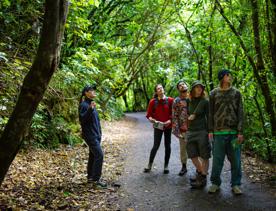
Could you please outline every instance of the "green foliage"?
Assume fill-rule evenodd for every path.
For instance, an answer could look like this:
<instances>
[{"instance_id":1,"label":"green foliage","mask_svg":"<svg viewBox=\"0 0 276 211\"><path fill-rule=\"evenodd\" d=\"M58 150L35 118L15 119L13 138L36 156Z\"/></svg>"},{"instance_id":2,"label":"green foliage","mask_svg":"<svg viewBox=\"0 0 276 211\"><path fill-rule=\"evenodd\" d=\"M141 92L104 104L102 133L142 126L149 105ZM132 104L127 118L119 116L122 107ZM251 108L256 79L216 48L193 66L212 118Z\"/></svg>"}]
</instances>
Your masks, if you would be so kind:
<instances>
[{"instance_id":1,"label":"green foliage","mask_svg":"<svg viewBox=\"0 0 276 211\"><path fill-rule=\"evenodd\" d=\"M66 144L73 145L81 142L81 140L79 136L79 134L74 134L76 131L76 129L64 120L63 117L57 116L53 117L53 119L50 119L50 117L45 115L45 112L43 112L39 109L34 116L33 119L29 133L25 140L25 144L31 144L38 147L57 148L61 142L61 144Z\"/></svg>"},{"instance_id":2,"label":"green foliage","mask_svg":"<svg viewBox=\"0 0 276 211\"><path fill-rule=\"evenodd\" d=\"M60 143L67 143L72 144L80 141L78 117L78 103L82 88L87 84L98 84L96 103L101 117L110 120L120 118L127 107L122 97L126 96L129 111L138 111L147 109L148 101L154 94L154 86L158 83L163 84L167 95L174 97L178 94L175 87L177 82L184 79L189 84L199 77L207 86L207 91L210 91L212 82L215 86L219 83L216 76L219 69L223 67L231 69L234 77L233 85L241 90L244 99L245 115L245 134L249 141L244 145L248 149L253 150L261 156L267 158L267 146L271 147L271 154L275 156L275 140L270 136L271 127L268 114L264 111L265 103L252 70L252 67L247 58L246 53L255 59L254 38L252 33L251 8L247 1L221 2L225 14L237 30L248 51L247 53L241 48L240 41L233 33L215 6L213 1L168 1L162 0L134 1L71 0L70 5L70 10L66 26L59 69L55 74L35 116L26 143L50 147L55 147ZM35 55L43 17L43 1L20 1L2 0L0 4L0 117L0 126L2 130L15 104L23 79L31 65L31 60ZM266 16L260 15L260 30L266 71L272 98L276 100L275 78L271 71L271 61L269 55ZM258 1L261 5L260 14L265 14L264 2Z\"/></svg>"},{"instance_id":3,"label":"green foliage","mask_svg":"<svg viewBox=\"0 0 276 211\"><path fill-rule=\"evenodd\" d=\"M30 2L31 1L25 0L21 1L17 0L15 1L5 0L0 2L0 22L1 26L0 33L0 42L3 41L8 45L9 50L17 51L17 54L22 53L28 56L34 54L38 43L39 33L41 29L41 21L43 13L43 1L38 0Z\"/></svg>"},{"instance_id":4,"label":"green foliage","mask_svg":"<svg viewBox=\"0 0 276 211\"><path fill-rule=\"evenodd\" d=\"M248 149L254 152L263 159L267 161L269 156L268 151L268 147L270 148L271 152L272 161L269 161L275 163L276 161L276 139L271 137L264 137L266 136L258 137L254 136L247 139L244 145Z\"/></svg>"}]
</instances>

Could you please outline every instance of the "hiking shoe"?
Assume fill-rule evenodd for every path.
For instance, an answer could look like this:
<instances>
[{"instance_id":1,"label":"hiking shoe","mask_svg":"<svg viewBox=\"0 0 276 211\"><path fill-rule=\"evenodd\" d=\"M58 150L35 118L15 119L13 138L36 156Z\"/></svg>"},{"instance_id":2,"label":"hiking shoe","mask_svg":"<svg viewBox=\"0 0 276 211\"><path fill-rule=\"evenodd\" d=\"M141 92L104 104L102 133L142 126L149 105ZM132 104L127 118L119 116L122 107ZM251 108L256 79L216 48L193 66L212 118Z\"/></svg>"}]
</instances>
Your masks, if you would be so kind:
<instances>
[{"instance_id":1,"label":"hiking shoe","mask_svg":"<svg viewBox=\"0 0 276 211\"><path fill-rule=\"evenodd\" d=\"M233 185L232 190L235 195L241 195L242 193L242 192L239 186L234 186Z\"/></svg>"},{"instance_id":2,"label":"hiking shoe","mask_svg":"<svg viewBox=\"0 0 276 211\"><path fill-rule=\"evenodd\" d=\"M97 181L89 181L91 182L87 181L90 183L91 183L93 188L96 189L106 189L107 188L107 184L104 182L99 180Z\"/></svg>"},{"instance_id":3,"label":"hiking shoe","mask_svg":"<svg viewBox=\"0 0 276 211\"><path fill-rule=\"evenodd\" d=\"M144 168L144 173L149 173L151 170L151 168Z\"/></svg>"},{"instance_id":4,"label":"hiking shoe","mask_svg":"<svg viewBox=\"0 0 276 211\"><path fill-rule=\"evenodd\" d=\"M144 173L149 173L151 170L153 164L151 163L150 162L146 168L144 168Z\"/></svg>"},{"instance_id":5,"label":"hiking shoe","mask_svg":"<svg viewBox=\"0 0 276 211\"><path fill-rule=\"evenodd\" d=\"M209 187L208 192L208 193L213 194L211 193L215 193L221 188L217 185L213 184Z\"/></svg>"},{"instance_id":6,"label":"hiking shoe","mask_svg":"<svg viewBox=\"0 0 276 211\"><path fill-rule=\"evenodd\" d=\"M164 169L163 173L165 174L169 174L169 170L168 167L164 167Z\"/></svg>"},{"instance_id":7,"label":"hiking shoe","mask_svg":"<svg viewBox=\"0 0 276 211\"><path fill-rule=\"evenodd\" d=\"M182 176L186 173L187 173L187 169L185 164L183 164L182 168L179 173L179 174L177 175Z\"/></svg>"},{"instance_id":8,"label":"hiking shoe","mask_svg":"<svg viewBox=\"0 0 276 211\"><path fill-rule=\"evenodd\" d=\"M207 180L206 175L202 175L200 174L196 179L194 182L190 182L191 188L197 189L205 187L207 183Z\"/></svg>"}]
</instances>

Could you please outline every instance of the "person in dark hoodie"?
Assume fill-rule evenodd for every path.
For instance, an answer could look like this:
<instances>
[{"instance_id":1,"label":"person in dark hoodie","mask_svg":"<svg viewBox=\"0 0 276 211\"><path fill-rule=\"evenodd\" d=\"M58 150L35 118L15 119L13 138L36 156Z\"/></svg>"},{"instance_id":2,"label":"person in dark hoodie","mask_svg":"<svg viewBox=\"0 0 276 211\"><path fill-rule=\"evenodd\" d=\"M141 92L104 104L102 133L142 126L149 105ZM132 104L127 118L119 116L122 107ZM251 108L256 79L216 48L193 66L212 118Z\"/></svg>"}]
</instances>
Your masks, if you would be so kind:
<instances>
[{"instance_id":1,"label":"person in dark hoodie","mask_svg":"<svg viewBox=\"0 0 276 211\"><path fill-rule=\"evenodd\" d=\"M94 188L105 188L107 187L106 183L100 180L102 172L103 159L104 155L101 146L101 138L102 134L100 121L98 113L96 109L96 103L93 101L96 96L96 86L85 86L82 91L82 95L80 100L79 109L79 118L82 130L82 135L85 141L89 147L89 158L87 167L87 171L88 175L87 174L88 183L92 183Z\"/></svg>"}]
</instances>

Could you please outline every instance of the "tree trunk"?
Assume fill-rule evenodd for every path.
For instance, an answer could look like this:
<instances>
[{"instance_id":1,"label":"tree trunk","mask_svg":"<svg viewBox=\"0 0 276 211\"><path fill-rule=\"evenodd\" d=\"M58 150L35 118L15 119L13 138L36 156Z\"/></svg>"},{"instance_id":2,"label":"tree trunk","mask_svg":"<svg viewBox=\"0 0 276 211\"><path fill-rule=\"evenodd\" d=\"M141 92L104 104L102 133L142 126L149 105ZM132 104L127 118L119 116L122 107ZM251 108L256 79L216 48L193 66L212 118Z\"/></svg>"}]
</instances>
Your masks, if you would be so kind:
<instances>
[{"instance_id":1,"label":"tree trunk","mask_svg":"<svg viewBox=\"0 0 276 211\"><path fill-rule=\"evenodd\" d=\"M265 98L266 105L266 109L269 115L270 119L271 127L272 131L271 132L273 136L276 136L276 120L274 108L274 103L271 96L266 74L265 69L262 52L260 37L259 26L259 21L258 0L253 0L251 1L252 5L252 20L254 36L255 52L256 50L257 61L256 66L261 82L260 86L263 91L263 94Z\"/></svg>"},{"instance_id":2,"label":"tree trunk","mask_svg":"<svg viewBox=\"0 0 276 211\"><path fill-rule=\"evenodd\" d=\"M126 93L122 96L126 107L126 111L128 112L129 111L129 107L127 99L127 97Z\"/></svg>"},{"instance_id":3,"label":"tree trunk","mask_svg":"<svg viewBox=\"0 0 276 211\"><path fill-rule=\"evenodd\" d=\"M272 65L272 70L275 78L276 76L276 2L275 0L271 0L272 10L271 31L271 41L269 42L270 44L271 53ZM269 22L270 20L268 19L267 21Z\"/></svg>"},{"instance_id":4,"label":"tree trunk","mask_svg":"<svg viewBox=\"0 0 276 211\"><path fill-rule=\"evenodd\" d=\"M142 84L143 92L145 96L147 104L149 103L150 99L150 98L147 93L147 90L145 82L144 75L143 76L144 72L143 74L142 70L140 75L141 75Z\"/></svg>"},{"instance_id":5,"label":"tree trunk","mask_svg":"<svg viewBox=\"0 0 276 211\"><path fill-rule=\"evenodd\" d=\"M63 34L68 11L68 0L46 0L45 5L45 12L42 32L36 57L30 70L24 80L16 105L4 130L0 140L0 185L1 185L8 170L11 164L19 150L23 139L27 132L31 123L32 118L36 110L38 105L42 98L52 76L56 69L57 69L60 57L60 51Z\"/></svg>"},{"instance_id":6,"label":"tree trunk","mask_svg":"<svg viewBox=\"0 0 276 211\"><path fill-rule=\"evenodd\" d=\"M217 8L220 13L227 23L228 25L239 41L241 46L253 70L254 76L261 89L263 95L265 100L265 107L270 119L271 127L271 132L272 136L276 137L276 119L274 110L275 104L272 99L270 89L268 85L267 78L265 70L261 66L263 62L261 61L260 56L262 54L256 55L260 58L257 59L258 64L255 64L254 59L249 54L248 50L245 45L241 37L236 29L230 21L226 16L222 7L219 1L220 0L216 0ZM256 3L252 2L252 9L253 13L252 14L253 25L254 35L255 46L256 52L260 47L260 37L256 35L260 33L259 32L258 10L253 4L254 4L258 3L254 0L255 2Z\"/></svg>"},{"instance_id":7,"label":"tree trunk","mask_svg":"<svg viewBox=\"0 0 276 211\"><path fill-rule=\"evenodd\" d=\"M209 81L210 91L214 89L213 74L213 49L211 44L208 48L209 62L208 66L209 72ZM212 36L210 33L210 43L212 43Z\"/></svg>"}]
</instances>

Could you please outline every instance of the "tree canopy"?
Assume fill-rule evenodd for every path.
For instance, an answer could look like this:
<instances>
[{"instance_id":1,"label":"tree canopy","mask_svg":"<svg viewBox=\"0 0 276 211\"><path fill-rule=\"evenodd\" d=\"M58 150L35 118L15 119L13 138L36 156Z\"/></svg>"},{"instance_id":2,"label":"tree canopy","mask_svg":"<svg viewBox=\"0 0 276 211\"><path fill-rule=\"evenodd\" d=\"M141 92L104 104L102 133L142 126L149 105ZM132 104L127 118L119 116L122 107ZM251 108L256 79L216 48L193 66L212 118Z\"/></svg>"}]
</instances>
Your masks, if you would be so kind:
<instances>
[{"instance_id":1,"label":"tree canopy","mask_svg":"<svg viewBox=\"0 0 276 211\"><path fill-rule=\"evenodd\" d=\"M241 90L244 98L246 126L245 133L247 140L245 146L271 162L276 160L276 97L275 77L276 73L276 5L274 0L233 1L213 0L209 1L155 0L136 1L130 0L71 0L64 35L59 66L33 118L30 129L24 138L24 145L55 147L60 143L72 144L80 140L77 119L78 100L82 87L86 84L97 84L99 95L98 102L102 117L110 120L118 118L126 111L141 111L145 110L157 83L163 83L167 95L176 96L176 83L182 78L190 84L196 79L202 80L206 85L208 92L218 85L217 72L222 68L229 68L233 74L233 85ZM15 105L23 81L35 58L41 34L44 17L44 0L29 0L17 1L5 0L0 2L0 94L0 126L2 132Z\"/></svg>"}]
</instances>

